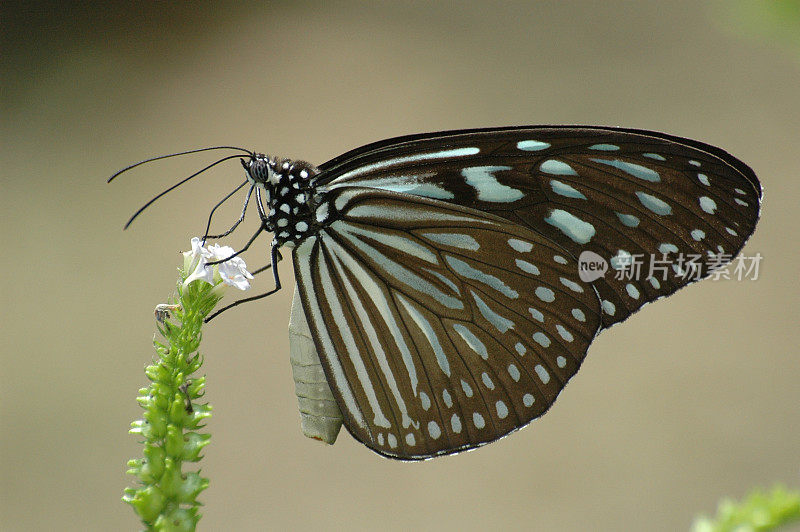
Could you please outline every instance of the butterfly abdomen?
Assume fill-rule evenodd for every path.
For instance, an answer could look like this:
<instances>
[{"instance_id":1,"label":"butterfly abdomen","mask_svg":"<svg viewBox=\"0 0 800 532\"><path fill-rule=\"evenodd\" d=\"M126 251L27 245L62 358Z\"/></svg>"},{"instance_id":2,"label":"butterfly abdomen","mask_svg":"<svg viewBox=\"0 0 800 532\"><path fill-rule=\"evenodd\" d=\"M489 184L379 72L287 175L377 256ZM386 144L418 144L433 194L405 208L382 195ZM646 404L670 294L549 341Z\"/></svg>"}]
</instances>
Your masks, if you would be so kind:
<instances>
[{"instance_id":1,"label":"butterfly abdomen","mask_svg":"<svg viewBox=\"0 0 800 532\"><path fill-rule=\"evenodd\" d=\"M290 357L301 419L301 429L305 436L330 444L334 443L342 425L342 415L327 381L314 344L297 291L295 291L289 325L290 345Z\"/></svg>"}]
</instances>

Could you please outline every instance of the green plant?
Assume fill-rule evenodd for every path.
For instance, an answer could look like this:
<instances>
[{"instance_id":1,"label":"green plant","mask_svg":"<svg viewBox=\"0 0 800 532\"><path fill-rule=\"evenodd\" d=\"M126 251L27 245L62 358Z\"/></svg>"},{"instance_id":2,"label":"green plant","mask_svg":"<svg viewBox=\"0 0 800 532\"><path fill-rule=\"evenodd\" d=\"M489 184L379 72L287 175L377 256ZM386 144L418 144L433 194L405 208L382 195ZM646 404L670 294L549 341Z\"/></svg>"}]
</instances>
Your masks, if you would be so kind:
<instances>
[{"instance_id":1,"label":"green plant","mask_svg":"<svg viewBox=\"0 0 800 532\"><path fill-rule=\"evenodd\" d=\"M137 477L139 486L126 488L122 500L132 506L149 531L190 531L195 529L200 517L198 496L209 485L209 480L201 475L199 470L184 470L185 465L198 463L202 457L201 452L212 436L202 430L212 411L210 404L202 403L206 381L205 376L195 376L204 361L199 352L204 320L222 298L227 284L242 289L250 288L247 279L252 278L239 257L214 266L208 263L230 257L234 249L218 246L203 247L196 237L192 242L192 251L184 254L184 263L173 302L156 307L157 324L164 341L154 340L157 357L144 371L151 384L139 390L137 400L144 410L142 419L132 422L130 432L140 437L143 444L143 457L128 461L128 473Z\"/></svg>"}]
</instances>

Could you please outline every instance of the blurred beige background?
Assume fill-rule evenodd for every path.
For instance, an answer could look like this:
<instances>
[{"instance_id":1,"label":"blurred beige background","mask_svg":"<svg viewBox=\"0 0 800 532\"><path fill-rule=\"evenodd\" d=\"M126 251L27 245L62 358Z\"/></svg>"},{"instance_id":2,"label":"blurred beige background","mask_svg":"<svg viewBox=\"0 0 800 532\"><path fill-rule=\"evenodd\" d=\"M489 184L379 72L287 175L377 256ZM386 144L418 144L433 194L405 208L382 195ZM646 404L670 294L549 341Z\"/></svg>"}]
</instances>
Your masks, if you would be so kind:
<instances>
[{"instance_id":1,"label":"blurred beige background","mask_svg":"<svg viewBox=\"0 0 800 532\"><path fill-rule=\"evenodd\" d=\"M144 8L101 3L90 11L30 3L25 9L3 6L0 216L5 255L0 311L0 528L4 530L135 530L141 525L121 499L127 460L142 452L127 427L141 412L134 400L152 353L153 307L171 293L181 250L202 230L210 207L243 178L235 161L168 196L123 234L121 225L145 200L213 159L197 157L149 165L106 186L110 172L147 156L225 142L318 163L367 142L402 134L443 129L538 123L606 124L660 130L717 144L752 165L766 187L763 218L745 253L764 255L759 281L703 282L655 304L597 339L582 369L550 413L524 430L475 452L410 465L379 458L344 433L332 448L302 437L288 358L287 327L291 290L225 314L206 330L204 346L213 438L201 467L212 483L205 495L201 530L318 529L475 529L501 526L545 530L685 530L697 513L714 511L719 498L778 481L800 486L800 364L798 360L798 146L800 130L800 53L790 42L747 29L734 1L710 4L693 2L304 2ZM266 237L247 259L254 267L266 260ZM236 217L237 204L220 216L220 226ZM287 281L293 274L287 260L280 271Z\"/></svg>"}]
</instances>

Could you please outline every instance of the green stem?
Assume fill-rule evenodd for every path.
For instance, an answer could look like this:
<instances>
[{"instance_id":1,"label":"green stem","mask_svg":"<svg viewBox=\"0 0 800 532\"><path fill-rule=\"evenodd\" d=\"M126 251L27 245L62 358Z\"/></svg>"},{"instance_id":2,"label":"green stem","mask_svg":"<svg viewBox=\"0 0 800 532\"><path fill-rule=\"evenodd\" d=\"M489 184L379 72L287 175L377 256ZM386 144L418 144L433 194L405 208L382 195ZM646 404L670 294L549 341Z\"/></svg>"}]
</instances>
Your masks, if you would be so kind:
<instances>
[{"instance_id":1,"label":"green stem","mask_svg":"<svg viewBox=\"0 0 800 532\"><path fill-rule=\"evenodd\" d=\"M143 458L130 460L128 473L137 477L139 486L126 489L122 500L132 506L149 531L194 531L200 518L198 495L208 486L209 480L201 476L197 470L184 471L184 464L200 462L202 448L209 443L210 434L200 432L211 413L211 405L197 402L204 396L205 377L193 377L203 363L198 351L202 335L203 320L220 300L220 293L207 283L194 281L184 288L183 283L188 273L182 271L177 290L177 304L170 312L171 316L160 322L158 328L165 342L153 341L158 357L144 371L151 383L149 387L140 389L137 400L144 410L143 418L132 423L130 433L141 437L143 445Z\"/></svg>"}]
</instances>

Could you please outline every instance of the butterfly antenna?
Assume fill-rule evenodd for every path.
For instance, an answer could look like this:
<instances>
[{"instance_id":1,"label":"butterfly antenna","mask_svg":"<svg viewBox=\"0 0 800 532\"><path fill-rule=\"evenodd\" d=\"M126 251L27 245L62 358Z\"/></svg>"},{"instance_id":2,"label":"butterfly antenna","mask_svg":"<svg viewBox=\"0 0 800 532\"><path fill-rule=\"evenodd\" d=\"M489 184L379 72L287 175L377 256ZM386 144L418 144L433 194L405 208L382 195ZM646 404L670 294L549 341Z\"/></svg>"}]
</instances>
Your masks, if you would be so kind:
<instances>
[{"instance_id":1,"label":"butterfly antenna","mask_svg":"<svg viewBox=\"0 0 800 532\"><path fill-rule=\"evenodd\" d=\"M249 155L253 156L254 152L239 147L227 146L216 146L210 147L196 149L159 156L147 159L128 166L114 173L107 181L108 184L118 176L123 173L146 163L168 158L207 151L223 149L228 149L241 151Z\"/></svg>"},{"instance_id":2,"label":"butterfly antenna","mask_svg":"<svg viewBox=\"0 0 800 532\"><path fill-rule=\"evenodd\" d=\"M198 175L223 162L230 159L243 157L242 155L239 154L235 155L227 156L207 166L184 179L157 195L135 212L125 225L123 229L127 229L138 215L142 213L143 211L157 200L178 187L192 179Z\"/></svg>"}]
</instances>

